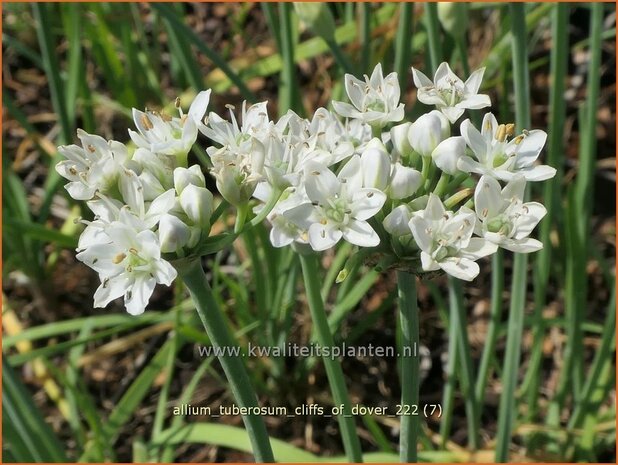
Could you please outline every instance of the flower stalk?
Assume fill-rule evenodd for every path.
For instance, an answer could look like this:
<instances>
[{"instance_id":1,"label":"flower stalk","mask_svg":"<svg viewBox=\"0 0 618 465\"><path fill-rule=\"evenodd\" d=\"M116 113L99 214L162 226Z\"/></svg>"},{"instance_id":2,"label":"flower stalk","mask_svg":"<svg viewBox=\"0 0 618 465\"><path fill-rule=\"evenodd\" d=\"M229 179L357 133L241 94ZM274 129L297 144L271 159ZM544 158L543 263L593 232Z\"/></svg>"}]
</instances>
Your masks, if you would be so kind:
<instances>
[{"instance_id":1,"label":"flower stalk","mask_svg":"<svg viewBox=\"0 0 618 465\"><path fill-rule=\"evenodd\" d=\"M352 416L350 399L346 387L343 372L339 361L325 356L323 361L333 397L334 404L338 406L343 405L343 413L337 417L341 431L342 439L348 461L356 463L362 462L362 453L353 416ZM321 295L317 254L310 253L306 255L301 253L300 258L304 282L312 320L315 326L318 343L323 347L334 347L334 341L330 330Z\"/></svg>"},{"instance_id":2,"label":"flower stalk","mask_svg":"<svg viewBox=\"0 0 618 465\"><path fill-rule=\"evenodd\" d=\"M399 312L402 335L401 378L401 403L404 412L408 411L409 414L402 414L400 428L400 461L406 463L417 462L417 448L419 425L419 415L411 415L412 409L405 406L415 406L419 404L419 361L416 352L419 345L419 324L415 275L403 271L397 271L397 277L399 300Z\"/></svg>"},{"instance_id":3,"label":"flower stalk","mask_svg":"<svg viewBox=\"0 0 618 465\"><path fill-rule=\"evenodd\" d=\"M206 276L200 262L196 261L179 270L180 275L189 291L195 305L198 314L213 346L223 348L228 347L232 349L236 344L228 329L223 315L214 297ZM249 408L258 406L257 396L252 388L250 379L243 363L239 357L231 356L224 351L218 358L223 368L235 399L239 406ZM274 462L274 458L266 428L262 418L257 415L242 415L243 421L253 449L256 462Z\"/></svg>"}]
</instances>

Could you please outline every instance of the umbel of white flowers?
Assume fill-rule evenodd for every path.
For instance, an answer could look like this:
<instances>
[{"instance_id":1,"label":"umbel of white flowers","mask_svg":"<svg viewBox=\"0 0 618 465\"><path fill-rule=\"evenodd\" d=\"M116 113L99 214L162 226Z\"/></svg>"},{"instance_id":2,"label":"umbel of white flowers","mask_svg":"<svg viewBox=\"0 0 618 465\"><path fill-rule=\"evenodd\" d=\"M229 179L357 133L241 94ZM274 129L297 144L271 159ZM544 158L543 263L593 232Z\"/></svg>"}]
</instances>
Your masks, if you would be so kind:
<instances>
[{"instance_id":1,"label":"umbel of white flowers","mask_svg":"<svg viewBox=\"0 0 618 465\"><path fill-rule=\"evenodd\" d=\"M230 105L230 121L208 110L211 90L199 92L186 115L176 101L179 117L172 118L157 112L132 110L137 131L128 130L134 148L77 130L81 144L58 148L66 159L55 167L68 181L66 189L75 200L84 200L94 215L80 236L77 258L98 272L102 283L95 295L95 306L104 306L120 296L131 314L143 312L157 283L170 285L176 276L174 260L199 254L200 245L209 235L214 201L200 165L188 165L189 154L201 133L210 141L206 148L218 194L240 212L250 208L270 223L270 240L275 247L294 245L323 252L343 240L401 267L422 273L440 269L460 279L471 280L479 274L478 258L494 253L498 247L524 253L540 250L542 243L528 236L547 211L540 203L523 201L526 182L553 178L556 169L536 163L547 136L542 130L524 130L516 136L513 124L499 124L491 112L485 115L480 130L468 120L453 126L465 111L491 106L488 95L478 94L485 69L477 70L464 82L443 62L436 71L433 82L417 69L412 69L419 102L436 106L413 121L403 121L405 114L396 72L384 77L380 64L363 81L346 74L344 81L349 103L332 101L333 112L321 107L307 120L290 111L276 121L269 119L266 102L242 106L239 121Z\"/></svg>"}]
</instances>

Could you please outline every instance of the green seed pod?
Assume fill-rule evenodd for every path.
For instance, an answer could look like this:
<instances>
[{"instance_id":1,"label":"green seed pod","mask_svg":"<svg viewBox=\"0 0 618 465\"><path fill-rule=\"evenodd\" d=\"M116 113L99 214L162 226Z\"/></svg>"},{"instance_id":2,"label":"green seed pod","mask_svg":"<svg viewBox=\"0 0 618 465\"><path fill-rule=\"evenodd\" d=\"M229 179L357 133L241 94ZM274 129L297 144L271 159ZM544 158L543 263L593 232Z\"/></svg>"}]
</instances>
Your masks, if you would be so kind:
<instances>
[{"instance_id":1,"label":"green seed pod","mask_svg":"<svg viewBox=\"0 0 618 465\"><path fill-rule=\"evenodd\" d=\"M326 3L318 2L294 2L293 4L296 12L301 21L317 35L327 41L334 41L335 23L331 11Z\"/></svg>"},{"instance_id":2,"label":"green seed pod","mask_svg":"<svg viewBox=\"0 0 618 465\"><path fill-rule=\"evenodd\" d=\"M466 33L468 26L468 3L462 2L438 2L438 16L443 29L454 38L462 38Z\"/></svg>"}]
</instances>

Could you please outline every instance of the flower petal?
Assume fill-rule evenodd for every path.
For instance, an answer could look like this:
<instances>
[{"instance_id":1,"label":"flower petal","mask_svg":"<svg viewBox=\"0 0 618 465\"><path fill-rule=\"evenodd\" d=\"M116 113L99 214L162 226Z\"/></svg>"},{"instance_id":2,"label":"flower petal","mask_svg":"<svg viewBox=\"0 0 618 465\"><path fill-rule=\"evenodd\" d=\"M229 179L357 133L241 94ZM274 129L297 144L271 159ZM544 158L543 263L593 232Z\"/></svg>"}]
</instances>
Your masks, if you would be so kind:
<instances>
[{"instance_id":1,"label":"flower petal","mask_svg":"<svg viewBox=\"0 0 618 465\"><path fill-rule=\"evenodd\" d=\"M474 71L468 78L465 82L465 89L466 93L471 94L477 94L481 84L485 70L485 67L483 67Z\"/></svg>"},{"instance_id":2,"label":"flower petal","mask_svg":"<svg viewBox=\"0 0 618 465\"><path fill-rule=\"evenodd\" d=\"M203 119L208 107L210 99L211 89L199 92L193 101L189 109L188 114L191 119L195 121L197 125L203 124Z\"/></svg>"},{"instance_id":3,"label":"flower petal","mask_svg":"<svg viewBox=\"0 0 618 465\"><path fill-rule=\"evenodd\" d=\"M481 238L474 237L470 239L468 246L460 251L461 256L469 259L476 260L485 256L490 255L496 252L498 248L496 244Z\"/></svg>"},{"instance_id":4,"label":"flower petal","mask_svg":"<svg viewBox=\"0 0 618 465\"><path fill-rule=\"evenodd\" d=\"M125 298L124 300L125 306L129 314L134 315L138 315L143 313L151 296L156 284L155 279L148 277L139 276L135 281L133 285L125 294Z\"/></svg>"},{"instance_id":5,"label":"flower petal","mask_svg":"<svg viewBox=\"0 0 618 465\"><path fill-rule=\"evenodd\" d=\"M373 247L379 245L380 239L378 235L370 225L365 221L350 220L343 232L343 238L352 244L363 247Z\"/></svg>"},{"instance_id":6,"label":"flower petal","mask_svg":"<svg viewBox=\"0 0 618 465\"><path fill-rule=\"evenodd\" d=\"M364 221L372 217L378 213L386 201L386 195L382 192L376 189L370 188L362 188L353 193L350 206L353 218Z\"/></svg>"},{"instance_id":7,"label":"flower petal","mask_svg":"<svg viewBox=\"0 0 618 465\"><path fill-rule=\"evenodd\" d=\"M479 266L474 261L464 258L450 257L438 263L440 267L449 274L457 278L467 281L471 281L479 274L480 270Z\"/></svg>"},{"instance_id":8,"label":"flower petal","mask_svg":"<svg viewBox=\"0 0 618 465\"><path fill-rule=\"evenodd\" d=\"M413 67L412 68L413 79L415 86L419 89L420 89L424 87L432 87L433 83L425 74Z\"/></svg>"},{"instance_id":9,"label":"flower petal","mask_svg":"<svg viewBox=\"0 0 618 465\"><path fill-rule=\"evenodd\" d=\"M493 218L503 212L507 205L501 193L501 186L492 176L483 175L477 185L475 190L474 199L476 214L481 221L485 221Z\"/></svg>"},{"instance_id":10,"label":"flower petal","mask_svg":"<svg viewBox=\"0 0 618 465\"><path fill-rule=\"evenodd\" d=\"M535 252L543 248L543 244L539 241L535 239L531 238L526 238L519 240L506 240L501 243L501 247L507 250L518 253L530 253Z\"/></svg>"},{"instance_id":11,"label":"flower petal","mask_svg":"<svg viewBox=\"0 0 618 465\"><path fill-rule=\"evenodd\" d=\"M320 223L314 223L309 227L308 234L311 247L316 251L322 251L333 247L340 240L343 235L342 231L336 227L331 222L324 225Z\"/></svg>"}]
</instances>

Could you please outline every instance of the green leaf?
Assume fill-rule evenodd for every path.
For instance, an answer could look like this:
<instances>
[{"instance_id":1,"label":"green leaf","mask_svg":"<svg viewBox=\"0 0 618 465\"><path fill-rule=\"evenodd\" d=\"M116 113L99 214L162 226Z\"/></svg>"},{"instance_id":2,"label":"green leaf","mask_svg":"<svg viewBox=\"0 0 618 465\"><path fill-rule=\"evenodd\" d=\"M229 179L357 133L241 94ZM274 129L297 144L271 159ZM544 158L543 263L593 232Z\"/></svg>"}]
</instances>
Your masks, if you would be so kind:
<instances>
[{"instance_id":1,"label":"green leaf","mask_svg":"<svg viewBox=\"0 0 618 465\"><path fill-rule=\"evenodd\" d=\"M7 360L3 355L2 398L3 462L7 453L13 459L19 462L69 462L63 451L63 447L49 426L45 422L41 413L34 404L31 396L26 388L20 381Z\"/></svg>"}]
</instances>

